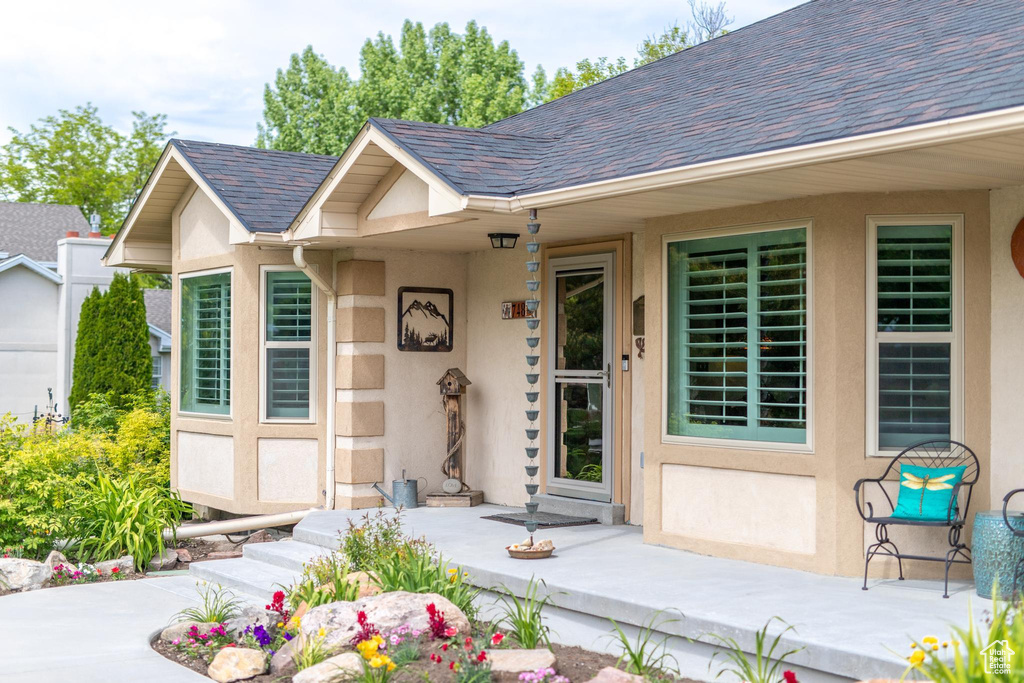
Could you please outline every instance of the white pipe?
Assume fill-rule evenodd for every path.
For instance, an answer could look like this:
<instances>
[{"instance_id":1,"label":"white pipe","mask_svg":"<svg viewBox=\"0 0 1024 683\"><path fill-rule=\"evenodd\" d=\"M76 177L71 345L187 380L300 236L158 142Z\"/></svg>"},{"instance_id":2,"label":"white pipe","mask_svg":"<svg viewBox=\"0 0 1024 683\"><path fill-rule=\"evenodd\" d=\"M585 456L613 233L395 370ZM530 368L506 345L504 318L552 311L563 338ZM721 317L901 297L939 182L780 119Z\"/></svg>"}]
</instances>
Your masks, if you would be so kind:
<instances>
[{"instance_id":1,"label":"white pipe","mask_svg":"<svg viewBox=\"0 0 1024 683\"><path fill-rule=\"evenodd\" d=\"M170 541L175 537L179 539L195 538L201 536L236 533L246 531L263 529L269 527L289 525L299 522L315 509L297 511L223 520L204 523L183 525L176 528L176 533L170 529L164 529L163 536L165 540Z\"/></svg>"},{"instance_id":2,"label":"white pipe","mask_svg":"<svg viewBox=\"0 0 1024 683\"><path fill-rule=\"evenodd\" d=\"M321 276L304 260L303 245L296 245L293 249L293 263L309 276L312 282L326 294L328 301L327 324L327 392L325 454L325 508L333 511L335 500L335 452L336 448L335 423L336 380L335 371L337 350L336 337L336 323L337 295L334 287Z\"/></svg>"}]
</instances>

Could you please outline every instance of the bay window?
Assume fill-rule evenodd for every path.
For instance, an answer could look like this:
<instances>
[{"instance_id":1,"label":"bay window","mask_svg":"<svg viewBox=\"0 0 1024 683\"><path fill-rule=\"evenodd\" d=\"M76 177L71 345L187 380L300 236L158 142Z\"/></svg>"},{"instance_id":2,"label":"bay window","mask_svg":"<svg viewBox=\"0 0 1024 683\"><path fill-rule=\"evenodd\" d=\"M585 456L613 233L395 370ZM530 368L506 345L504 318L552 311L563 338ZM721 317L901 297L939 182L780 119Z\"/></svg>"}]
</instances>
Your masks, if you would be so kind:
<instances>
[{"instance_id":1,"label":"bay window","mask_svg":"<svg viewBox=\"0 0 1024 683\"><path fill-rule=\"evenodd\" d=\"M665 439L728 439L734 447L748 441L753 448L769 443L807 445L810 406L808 360L809 340L808 227L789 225L758 231L693 239L678 236L666 239L666 285L665 346L666 352Z\"/></svg>"},{"instance_id":2,"label":"bay window","mask_svg":"<svg viewBox=\"0 0 1024 683\"><path fill-rule=\"evenodd\" d=\"M181 299L180 304L180 381L179 408L181 412L214 415L230 415L231 365L231 271L220 271L197 274L181 275L180 280Z\"/></svg>"},{"instance_id":3,"label":"bay window","mask_svg":"<svg viewBox=\"0 0 1024 683\"><path fill-rule=\"evenodd\" d=\"M315 376L314 324L312 283L304 273L289 267L264 266L263 270L262 381L263 388L261 392L262 419L272 421L311 421L314 414L311 377Z\"/></svg>"}]
</instances>

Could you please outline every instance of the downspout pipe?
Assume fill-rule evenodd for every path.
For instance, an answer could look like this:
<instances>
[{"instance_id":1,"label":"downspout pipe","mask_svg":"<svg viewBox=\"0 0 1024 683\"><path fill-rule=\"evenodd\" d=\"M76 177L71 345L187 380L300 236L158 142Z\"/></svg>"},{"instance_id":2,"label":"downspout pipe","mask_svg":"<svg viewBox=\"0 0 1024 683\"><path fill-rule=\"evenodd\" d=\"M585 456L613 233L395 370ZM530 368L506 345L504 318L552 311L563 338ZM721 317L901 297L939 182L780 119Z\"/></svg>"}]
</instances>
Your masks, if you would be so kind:
<instances>
[{"instance_id":1,"label":"downspout pipe","mask_svg":"<svg viewBox=\"0 0 1024 683\"><path fill-rule=\"evenodd\" d=\"M295 245L293 249L293 261L327 297L328 302L327 321L327 359L326 386L327 392L325 450L325 476L326 480L325 491L325 508L333 511L335 500L335 461L336 439L335 430L336 372L335 368L337 355L336 330L337 293L332 285L312 268L305 260L302 245Z\"/></svg>"},{"instance_id":2,"label":"downspout pipe","mask_svg":"<svg viewBox=\"0 0 1024 683\"><path fill-rule=\"evenodd\" d=\"M205 536L236 533L247 531L254 531L270 527L291 525L299 522L316 509L307 509L298 511L238 518L202 523L181 525L174 529L164 529L163 538L168 542L176 538L180 540Z\"/></svg>"}]
</instances>

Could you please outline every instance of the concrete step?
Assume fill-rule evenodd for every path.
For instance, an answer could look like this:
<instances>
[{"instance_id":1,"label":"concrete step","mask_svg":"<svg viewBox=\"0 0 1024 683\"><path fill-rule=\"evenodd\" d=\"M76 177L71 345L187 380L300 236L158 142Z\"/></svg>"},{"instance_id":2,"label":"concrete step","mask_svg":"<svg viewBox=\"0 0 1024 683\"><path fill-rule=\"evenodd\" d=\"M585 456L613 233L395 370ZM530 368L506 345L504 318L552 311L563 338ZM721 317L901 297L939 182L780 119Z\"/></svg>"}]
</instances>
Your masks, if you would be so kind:
<instances>
[{"instance_id":1,"label":"concrete step","mask_svg":"<svg viewBox=\"0 0 1024 683\"><path fill-rule=\"evenodd\" d=\"M301 577L301 570L289 569L244 557L231 559L195 562L188 567L190 576L268 601L272 598L274 592L289 586Z\"/></svg>"},{"instance_id":2,"label":"concrete step","mask_svg":"<svg viewBox=\"0 0 1024 683\"><path fill-rule=\"evenodd\" d=\"M321 556L330 554L331 550L320 546L291 540L269 543L255 543L243 545L243 557L293 571L301 572L305 564Z\"/></svg>"},{"instance_id":3,"label":"concrete step","mask_svg":"<svg viewBox=\"0 0 1024 683\"><path fill-rule=\"evenodd\" d=\"M532 497L532 502L540 503L538 510L542 512L586 518L596 518L602 525L624 525L624 504L609 503L545 494L537 494Z\"/></svg>"},{"instance_id":4,"label":"concrete step","mask_svg":"<svg viewBox=\"0 0 1024 683\"><path fill-rule=\"evenodd\" d=\"M340 548L340 539L343 534L340 530L307 523L304 519L293 528L293 542L297 542L321 547L326 549L335 550Z\"/></svg>"}]
</instances>

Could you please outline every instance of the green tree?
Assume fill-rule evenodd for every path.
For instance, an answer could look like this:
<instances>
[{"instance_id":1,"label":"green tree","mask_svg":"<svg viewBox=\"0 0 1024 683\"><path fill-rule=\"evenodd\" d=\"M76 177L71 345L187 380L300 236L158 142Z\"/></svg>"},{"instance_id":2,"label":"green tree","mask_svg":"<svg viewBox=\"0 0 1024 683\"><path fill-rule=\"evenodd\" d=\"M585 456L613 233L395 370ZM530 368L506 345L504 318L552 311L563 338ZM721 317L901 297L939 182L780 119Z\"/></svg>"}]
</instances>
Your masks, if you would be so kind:
<instances>
[{"instance_id":1,"label":"green tree","mask_svg":"<svg viewBox=\"0 0 1024 683\"><path fill-rule=\"evenodd\" d=\"M258 126L257 145L265 148L340 155L368 117L380 117L478 127L522 111L528 97L522 62L506 41L496 44L488 31L471 20L462 34L453 33L447 23L440 23L427 31L422 23L404 22L398 43L382 32L364 43L360 52L361 79L354 81L344 69L336 69L310 46L300 55L292 55L288 69L278 71L273 86L267 84L264 95L264 122Z\"/></svg>"},{"instance_id":2,"label":"green tree","mask_svg":"<svg viewBox=\"0 0 1024 683\"><path fill-rule=\"evenodd\" d=\"M72 387L68 401L68 408L76 406L88 398L91 393L98 392L93 382L97 374L95 370L97 351L97 331L103 295L95 286L81 305L75 347L75 355L72 376Z\"/></svg>"},{"instance_id":3,"label":"green tree","mask_svg":"<svg viewBox=\"0 0 1024 683\"><path fill-rule=\"evenodd\" d=\"M83 304L77 336L72 389L69 404L72 410L92 393L104 394L111 403L120 406L133 394L148 390L151 381L152 365L143 292L133 277L118 273L105 293L100 293L95 288Z\"/></svg>"},{"instance_id":4,"label":"green tree","mask_svg":"<svg viewBox=\"0 0 1024 683\"><path fill-rule=\"evenodd\" d=\"M62 109L55 115L42 118L25 133L10 127L11 140L0 148L0 197L6 200L78 205L86 216L96 213L101 216L101 230L108 235L118 229L127 211L158 159L165 141L175 133L165 131L166 117L161 114L151 116L143 112L133 112L132 132L124 134L103 123L92 103L69 110Z\"/></svg>"}]
</instances>

